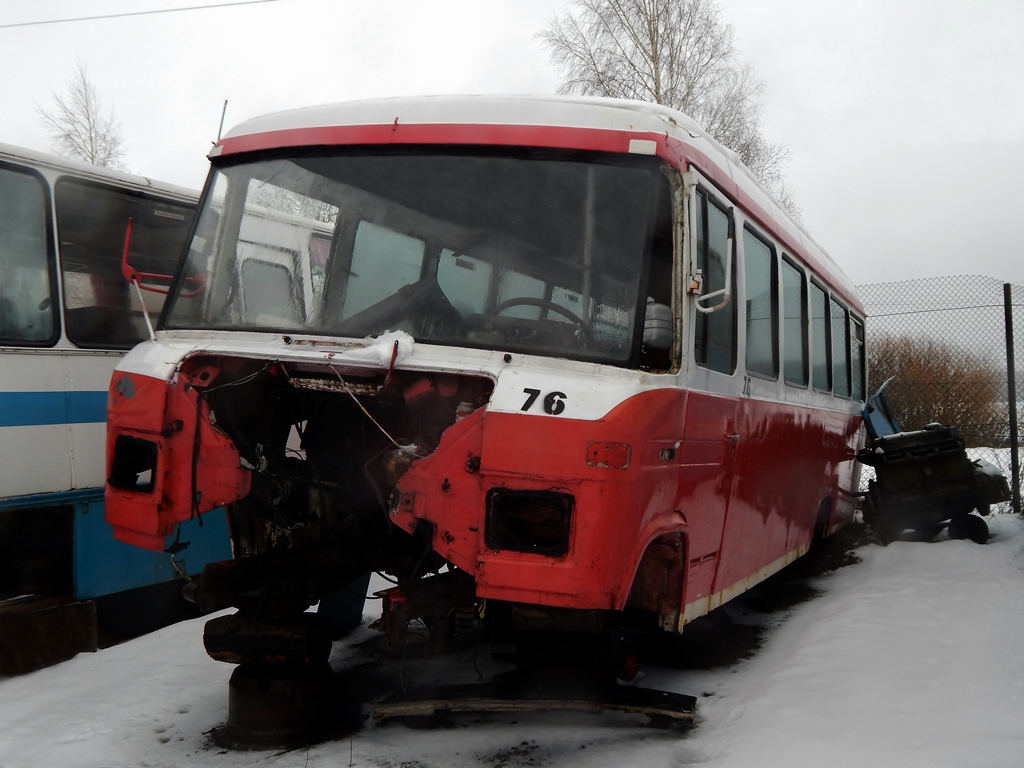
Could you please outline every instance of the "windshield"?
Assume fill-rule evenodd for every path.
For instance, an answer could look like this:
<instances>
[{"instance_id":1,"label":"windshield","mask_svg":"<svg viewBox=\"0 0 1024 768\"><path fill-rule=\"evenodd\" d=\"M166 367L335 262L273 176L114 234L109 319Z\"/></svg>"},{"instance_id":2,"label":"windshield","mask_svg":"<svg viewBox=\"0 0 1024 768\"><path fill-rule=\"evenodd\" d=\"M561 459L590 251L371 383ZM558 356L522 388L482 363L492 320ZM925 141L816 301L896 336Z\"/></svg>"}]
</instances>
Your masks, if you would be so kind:
<instances>
[{"instance_id":1,"label":"windshield","mask_svg":"<svg viewBox=\"0 0 1024 768\"><path fill-rule=\"evenodd\" d=\"M383 150L300 155L227 166L215 171L184 272L194 280L179 280L164 317L164 328L262 330L359 338L403 329L420 342L524 352L624 364L637 360L647 288L645 274L657 228L669 209L667 182L655 157L550 154L519 149L507 155Z\"/></svg>"}]
</instances>

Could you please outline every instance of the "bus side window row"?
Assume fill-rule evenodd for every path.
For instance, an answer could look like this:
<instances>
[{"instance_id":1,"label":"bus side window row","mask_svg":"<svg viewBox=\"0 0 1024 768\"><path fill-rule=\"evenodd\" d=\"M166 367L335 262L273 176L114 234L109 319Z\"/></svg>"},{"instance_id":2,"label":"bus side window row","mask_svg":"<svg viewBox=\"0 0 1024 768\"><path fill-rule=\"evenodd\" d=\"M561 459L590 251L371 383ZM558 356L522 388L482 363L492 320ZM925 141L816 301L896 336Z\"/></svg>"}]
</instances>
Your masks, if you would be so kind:
<instances>
[{"instance_id":1,"label":"bus side window row","mask_svg":"<svg viewBox=\"0 0 1024 768\"><path fill-rule=\"evenodd\" d=\"M780 371L780 302L781 298L781 334L782 378L787 385L812 389L857 401L864 399L864 324L793 259L783 252L781 260L773 243L749 224L742 229L742 249L735 250L743 259L746 347L745 364L746 374L777 381ZM702 189L698 188L694 240L694 259L704 278L702 293L706 294L724 288L729 213ZM717 372L732 374L736 369L738 299L713 314L695 313L695 358L698 365ZM732 293L736 299L736 267L734 263Z\"/></svg>"},{"instance_id":2,"label":"bus side window row","mask_svg":"<svg viewBox=\"0 0 1024 768\"><path fill-rule=\"evenodd\" d=\"M173 273L195 207L176 200L166 200L68 177L59 178L54 189L57 229L56 239L50 231L50 193L45 179L30 170L7 165L0 167L0 344L43 346L55 344L58 334L53 242L59 241L67 338L77 346L101 349L125 349L146 338L147 331L139 298L122 276L120 264L128 218L134 222L129 261L141 271L162 274ZM148 293L149 311L154 316L159 312L162 294Z\"/></svg>"}]
</instances>

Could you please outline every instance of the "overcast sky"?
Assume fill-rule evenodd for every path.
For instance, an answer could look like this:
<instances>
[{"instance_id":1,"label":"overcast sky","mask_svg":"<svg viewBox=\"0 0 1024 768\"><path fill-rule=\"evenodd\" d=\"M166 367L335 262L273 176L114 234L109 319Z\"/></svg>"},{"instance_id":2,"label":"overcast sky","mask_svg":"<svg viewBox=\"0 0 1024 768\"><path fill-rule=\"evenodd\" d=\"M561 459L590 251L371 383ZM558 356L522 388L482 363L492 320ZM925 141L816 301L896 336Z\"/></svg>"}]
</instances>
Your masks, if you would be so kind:
<instances>
[{"instance_id":1,"label":"overcast sky","mask_svg":"<svg viewBox=\"0 0 1024 768\"><path fill-rule=\"evenodd\" d=\"M939 275L981 275L1024 284L1024 72L1024 0L719 0L723 20L735 28L738 50L765 83L763 126L766 136L792 148L786 176L810 231L858 284ZM560 78L535 35L564 4L559 0L275 0L258 4L58 24L2 27L25 22L222 3L227 0L2 0L0 14L0 142L50 150L34 108L52 106L52 92L63 92L79 57L105 105L114 109L128 144L127 163L134 172L199 189L206 174L206 154L217 134L223 103L228 100L226 128L254 115L312 104L378 96L445 93L553 93Z\"/></svg>"}]
</instances>

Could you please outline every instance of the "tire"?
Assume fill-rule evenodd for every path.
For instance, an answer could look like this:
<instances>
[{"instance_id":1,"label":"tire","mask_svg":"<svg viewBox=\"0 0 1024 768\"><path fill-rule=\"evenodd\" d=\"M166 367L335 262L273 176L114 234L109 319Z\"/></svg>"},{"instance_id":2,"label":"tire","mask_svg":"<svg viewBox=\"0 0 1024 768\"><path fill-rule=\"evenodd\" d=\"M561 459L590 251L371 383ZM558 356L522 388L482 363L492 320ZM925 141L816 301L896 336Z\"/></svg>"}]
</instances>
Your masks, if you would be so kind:
<instances>
[{"instance_id":1,"label":"tire","mask_svg":"<svg viewBox=\"0 0 1024 768\"><path fill-rule=\"evenodd\" d=\"M820 503L812 535L811 549L819 549L828 536L830 516L831 516L831 499L827 498Z\"/></svg>"},{"instance_id":2,"label":"tire","mask_svg":"<svg viewBox=\"0 0 1024 768\"><path fill-rule=\"evenodd\" d=\"M902 525L899 525L894 521L887 519L882 519L876 524L875 528L882 546L886 546L900 539L904 529Z\"/></svg>"},{"instance_id":3,"label":"tire","mask_svg":"<svg viewBox=\"0 0 1024 768\"><path fill-rule=\"evenodd\" d=\"M868 526L873 528L876 527L878 517L877 512L877 507L876 502L871 492L873 489L874 480L870 482L868 495L863 498L861 508L863 522Z\"/></svg>"},{"instance_id":4,"label":"tire","mask_svg":"<svg viewBox=\"0 0 1024 768\"><path fill-rule=\"evenodd\" d=\"M987 524L984 519L976 515L968 514L952 518L948 527L949 539L968 539L979 544L986 544L990 533Z\"/></svg>"}]
</instances>

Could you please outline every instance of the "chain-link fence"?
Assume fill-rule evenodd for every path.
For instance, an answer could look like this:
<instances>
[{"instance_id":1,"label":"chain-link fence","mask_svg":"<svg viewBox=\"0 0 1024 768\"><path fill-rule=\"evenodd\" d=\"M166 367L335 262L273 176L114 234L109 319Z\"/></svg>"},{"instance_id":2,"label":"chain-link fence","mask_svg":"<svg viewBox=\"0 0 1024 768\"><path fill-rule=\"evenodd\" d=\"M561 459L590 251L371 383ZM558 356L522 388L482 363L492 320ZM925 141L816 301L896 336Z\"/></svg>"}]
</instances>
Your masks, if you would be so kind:
<instances>
[{"instance_id":1,"label":"chain-link fence","mask_svg":"<svg viewBox=\"0 0 1024 768\"><path fill-rule=\"evenodd\" d=\"M1010 482L1019 477L1019 467L1013 465L1018 399L1014 384L1024 373L1024 312L1024 286L1008 285L990 277L954 276L864 285L857 288L867 312L869 391L872 395L888 377L895 377L886 390L889 403L904 430L918 429L933 421L957 428L973 457L985 459L998 466ZM1020 372L1009 370L1008 339L1012 339L1014 365ZM1013 320L1016 315L1018 330L1013 333Z\"/></svg>"}]
</instances>

